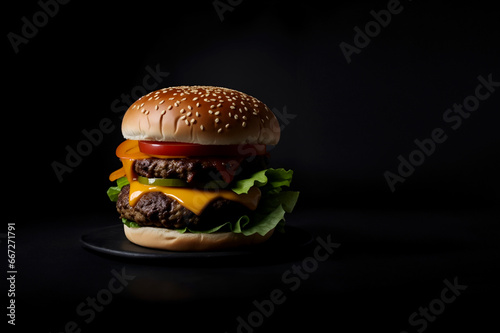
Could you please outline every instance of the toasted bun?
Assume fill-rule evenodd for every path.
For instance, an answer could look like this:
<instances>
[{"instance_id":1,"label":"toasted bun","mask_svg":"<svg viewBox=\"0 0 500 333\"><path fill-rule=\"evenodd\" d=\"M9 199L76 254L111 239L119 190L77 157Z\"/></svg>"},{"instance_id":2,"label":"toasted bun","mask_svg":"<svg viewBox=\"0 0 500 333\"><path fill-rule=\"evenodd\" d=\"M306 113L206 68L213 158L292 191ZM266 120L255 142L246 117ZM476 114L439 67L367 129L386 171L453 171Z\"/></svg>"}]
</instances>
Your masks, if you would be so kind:
<instances>
[{"instance_id":1,"label":"toasted bun","mask_svg":"<svg viewBox=\"0 0 500 333\"><path fill-rule=\"evenodd\" d=\"M122 132L125 139L192 143L208 145L254 144L276 145L280 137L280 127L278 121L270 109L263 103L253 97L238 91L226 88L207 86L179 86L162 89L152 92L140 98L132 104L125 114L122 123Z\"/></svg>"},{"instance_id":2,"label":"toasted bun","mask_svg":"<svg viewBox=\"0 0 500 333\"><path fill-rule=\"evenodd\" d=\"M175 251L210 251L227 249L256 244L266 241L273 233L274 228L264 236L257 234L258 233L248 236L231 232L218 232L210 234L196 233L179 233L179 231L162 228L150 227L130 228L124 225L125 235L131 242L144 247Z\"/></svg>"}]
</instances>

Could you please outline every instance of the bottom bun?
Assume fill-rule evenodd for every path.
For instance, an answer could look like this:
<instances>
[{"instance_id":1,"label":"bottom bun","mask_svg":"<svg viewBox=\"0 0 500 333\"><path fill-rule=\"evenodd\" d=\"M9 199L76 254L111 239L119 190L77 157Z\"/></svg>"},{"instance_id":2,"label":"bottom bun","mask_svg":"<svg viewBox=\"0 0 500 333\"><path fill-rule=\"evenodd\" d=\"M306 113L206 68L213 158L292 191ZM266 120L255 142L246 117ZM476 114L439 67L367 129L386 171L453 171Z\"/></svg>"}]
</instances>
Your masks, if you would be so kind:
<instances>
[{"instance_id":1,"label":"bottom bun","mask_svg":"<svg viewBox=\"0 0 500 333\"><path fill-rule=\"evenodd\" d=\"M124 225L124 231L126 236L131 242L144 247L175 251L206 251L227 249L256 244L266 241L273 233L274 229L270 230L266 235L262 236L257 233L247 236L239 233L227 232L213 233L209 234L203 233L181 233L177 231L163 228L151 227L130 228Z\"/></svg>"}]
</instances>

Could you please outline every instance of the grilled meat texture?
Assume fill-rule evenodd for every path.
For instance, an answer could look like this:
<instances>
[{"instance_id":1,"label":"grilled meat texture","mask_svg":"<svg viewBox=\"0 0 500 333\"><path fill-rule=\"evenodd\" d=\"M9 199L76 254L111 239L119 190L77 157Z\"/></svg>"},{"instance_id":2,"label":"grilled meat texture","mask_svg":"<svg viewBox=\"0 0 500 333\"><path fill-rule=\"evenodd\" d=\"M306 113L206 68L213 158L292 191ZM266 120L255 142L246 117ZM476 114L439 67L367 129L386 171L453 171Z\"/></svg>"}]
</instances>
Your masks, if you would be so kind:
<instances>
[{"instance_id":1,"label":"grilled meat texture","mask_svg":"<svg viewBox=\"0 0 500 333\"><path fill-rule=\"evenodd\" d=\"M152 192L146 193L142 196L134 207L129 206L129 190L130 186L126 185L121 189L116 206L121 218L125 218L135 222L142 226L148 226L172 229L182 229L186 227L196 230L207 230L228 221L234 221L241 216L250 213L249 209L239 203L224 199L217 199L212 201L204 210L200 216L195 214L173 199L160 192Z\"/></svg>"},{"instance_id":2,"label":"grilled meat texture","mask_svg":"<svg viewBox=\"0 0 500 333\"><path fill-rule=\"evenodd\" d=\"M220 169L221 169L234 176L235 179L240 178L244 178L257 171L264 169L268 167L268 155L258 155L251 158L186 158L168 159L152 158L136 160L134 164L134 170L138 175L150 178L176 178L184 180L193 186L199 186L205 183L215 180L224 180L221 176Z\"/></svg>"}]
</instances>

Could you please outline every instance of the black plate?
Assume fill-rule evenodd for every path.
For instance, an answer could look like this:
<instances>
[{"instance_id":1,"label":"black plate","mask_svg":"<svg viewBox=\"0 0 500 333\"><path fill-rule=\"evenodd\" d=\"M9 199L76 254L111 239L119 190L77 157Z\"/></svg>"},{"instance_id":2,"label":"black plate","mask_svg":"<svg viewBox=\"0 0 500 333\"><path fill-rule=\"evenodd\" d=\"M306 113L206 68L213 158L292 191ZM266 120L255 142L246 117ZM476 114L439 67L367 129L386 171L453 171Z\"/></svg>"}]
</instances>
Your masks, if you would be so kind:
<instances>
[{"instance_id":1,"label":"black plate","mask_svg":"<svg viewBox=\"0 0 500 333\"><path fill-rule=\"evenodd\" d=\"M219 251L193 252L179 252L147 248L131 243L125 236L122 225L117 225L94 230L89 233L82 236L81 240L83 247L106 255L116 256L124 258L135 259L196 259L219 258L228 258L239 256L265 257L267 259L288 258L299 255L312 243L312 236L306 231L297 227L287 226L284 233L275 232L269 240L264 243L248 247L231 250Z\"/></svg>"}]
</instances>

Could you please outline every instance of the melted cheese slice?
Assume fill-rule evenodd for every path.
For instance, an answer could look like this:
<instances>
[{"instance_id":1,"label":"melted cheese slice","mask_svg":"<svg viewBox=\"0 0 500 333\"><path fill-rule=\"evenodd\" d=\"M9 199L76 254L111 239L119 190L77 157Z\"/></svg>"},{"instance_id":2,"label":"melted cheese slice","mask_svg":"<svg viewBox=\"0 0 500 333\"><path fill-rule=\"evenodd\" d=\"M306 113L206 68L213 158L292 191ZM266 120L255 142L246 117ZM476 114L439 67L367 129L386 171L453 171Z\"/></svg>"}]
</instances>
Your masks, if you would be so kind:
<instances>
[{"instance_id":1,"label":"melted cheese slice","mask_svg":"<svg viewBox=\"0 0 500 333\"><path fill-rule=\"evenodd\" d=\"M155 186L142 184L137 181L137 175L133 169L134 160L139 159L150 158L151 156L141 153L138 149L137 141L133 140L126 140L117 150L117 154L120 158L124 167L117 170L109 176L111 182L125 175L130 183L129 202L130 206L135 206L144 193L155 192L160 192L176 200L183 206L199 216L207 205L214 200L220 198L238 202L251 210L255 210L261 197L261 191L256 187L252 187L247 194L237 194L230 190L218 189L220 190L207 190L183 187L175 187Z\"/></svg>"},{"instance_id":2,"label":"melted cheese slice","mask_svg":"<svg viewBox=\"0 0 500 333\"><path fill-rule=\"evenodd\" d=\"M219 198L223 198L233 201L238 202L247 207L251 210L255 210L262 194L257 187L252 187L247 194L241 194L239 195L230 190L207 190L179 187L169 187L145 185L133 180L130 185L129 205L133 206L137 203L141 196L149 192L161 192L170 197L176 200L183 206L197 215L200 215L206 206L212 201Z\"/></svg>"}]
</instances>

